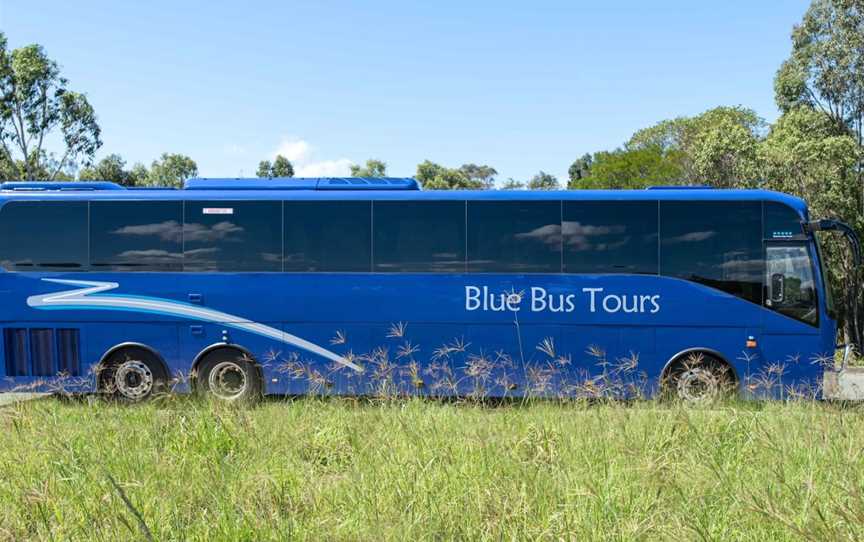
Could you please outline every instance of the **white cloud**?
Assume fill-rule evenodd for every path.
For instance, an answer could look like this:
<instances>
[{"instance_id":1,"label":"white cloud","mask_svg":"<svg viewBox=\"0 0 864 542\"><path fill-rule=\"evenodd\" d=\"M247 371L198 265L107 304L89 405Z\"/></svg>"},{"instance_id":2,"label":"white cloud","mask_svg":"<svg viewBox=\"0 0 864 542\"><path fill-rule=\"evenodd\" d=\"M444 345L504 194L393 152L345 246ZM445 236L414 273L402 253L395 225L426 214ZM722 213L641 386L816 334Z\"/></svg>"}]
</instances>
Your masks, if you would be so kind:
<instances>
[{"instance_id":1,"label":"white cloud","mask_svg":"<svg viewBox=\"0 0 864 542\"><path fill-rule=\"evenodd\" d=\"M282 155L293 163L298 163L307 160L313 149L311 145L304 140L295 138L284 138L272 155L273 159L278 155Z\"/></svg>"},{"instance_id":2,"label":"white cloud","mask_svg":"<svg viewBox=\"0 0 864 542\"><path fill-rule=\"evenodd\" d=\"M294 137L285 137L272 153L273 158L280 154L293 163L296 177L342 177L350 175L350 166L355 163L347 158L342 158L327 160L316 160L317 149L305 140Z\"/></svg>"},{"instance_id":3,"label":"white cloud","mask_svg":"<svg viewBox=\"0 0 864 542\"><path fill-rule=\"evenodd\" d=\"M350 167L354 163L350 160L345 158L336 160L328 160L316 162L311 162L300 166L295 169L295 175L299 177L345 177L350 176Z\"/></svg>"}]
</instances>

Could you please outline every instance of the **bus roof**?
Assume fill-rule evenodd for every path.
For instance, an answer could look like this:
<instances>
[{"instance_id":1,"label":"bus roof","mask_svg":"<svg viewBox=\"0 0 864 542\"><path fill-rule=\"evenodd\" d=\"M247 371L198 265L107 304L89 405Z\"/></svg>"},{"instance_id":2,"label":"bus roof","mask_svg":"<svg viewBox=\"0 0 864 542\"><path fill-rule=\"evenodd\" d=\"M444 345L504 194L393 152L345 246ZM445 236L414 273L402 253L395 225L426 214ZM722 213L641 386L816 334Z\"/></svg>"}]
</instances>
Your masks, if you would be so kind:
<instances>
[{"instance_id":1,"label":"bus roof","mask_svg":"<svg viewBox=\"0 0 864 542\"><path fill-rule=\"evenodd\" d=\"M589 200L622 201L630 200L653 201L773 201L787 205L806 217L806 204L802 199L783 193L759 189L720 189L701 187L660 187L638 190L564 190L556 191L534 190L421 190L416 180L408 178L294 178L254 179L191 179L186 181L182 189L154 187L140 188L127 188L113 183L101 181L59 182L0 182L0 202L13 199L124 200L197 200L201 199L224 200L258 199L265 200L475 200L505 201L510 200Z\"/></svg>"}]
</instances>

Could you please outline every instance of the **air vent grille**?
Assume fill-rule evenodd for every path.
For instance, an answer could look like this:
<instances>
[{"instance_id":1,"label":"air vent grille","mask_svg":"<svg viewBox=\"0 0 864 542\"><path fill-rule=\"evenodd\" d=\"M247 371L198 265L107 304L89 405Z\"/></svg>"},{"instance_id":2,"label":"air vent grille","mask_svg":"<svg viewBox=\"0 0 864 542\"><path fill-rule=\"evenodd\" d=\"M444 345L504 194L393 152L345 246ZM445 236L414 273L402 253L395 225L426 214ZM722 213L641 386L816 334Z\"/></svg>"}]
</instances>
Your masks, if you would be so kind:
<instances>
[{"instance_id":1,"label":"air vent grille","mask_svg":"<svg viewBox=\"0 0 864 542\"><path fill-rule=\"evenodd\" d=\"M6 376L13 377L42 376L52 376L60 374L71 376L80 376L80 334L78 329L68 328L7 328L3 330L5 371Z\"/></svg>"}]
</instances>

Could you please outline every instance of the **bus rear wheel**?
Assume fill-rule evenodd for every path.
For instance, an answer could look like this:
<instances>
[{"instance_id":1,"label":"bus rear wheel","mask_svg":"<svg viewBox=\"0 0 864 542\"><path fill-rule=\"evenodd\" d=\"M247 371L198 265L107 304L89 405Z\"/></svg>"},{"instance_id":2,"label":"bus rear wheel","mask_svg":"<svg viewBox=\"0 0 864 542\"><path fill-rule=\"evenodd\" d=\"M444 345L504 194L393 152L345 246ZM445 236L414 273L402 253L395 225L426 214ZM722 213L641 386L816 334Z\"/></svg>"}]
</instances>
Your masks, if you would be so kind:
<instances>
[{"instance_id":1,"label":"bus rear wheel","mask_svg":"<svg viewBox=\"0 0 864 542\"><path fill-rule=\"evenodd\" d=\"M262 395L262 384L260 376L256 367L246 356L230 350L212 352L199 364L197 383L198 390L222 401L237 403L256 403Z\"/></svg>"},{"instance_id":2,"label":"bus rear wheel","mask_svg":"<svg viewBox=\"0 0 864 542\"><path fill-rule=\"evenodd\" d=\"M143 348L129 347L116 352L108 359L100 373L100 390L123 402L135 403L144 401L163 391L167 381L167 374L160 360L151 352Z\"/></svg>"},{"instance_id":3,"label":"bus rear wheel","mask_svg":"<svg viewBox=\"0 0 864 542\"><path fill-rule=\"evenodd\" d=\"M734 389L735 380L730 367L724 361L703 352L692 352L674 362L668 371L663 384L664 396L676 399L689 403L710 403L731 395Z\"/></svg>"}]
</instances>

